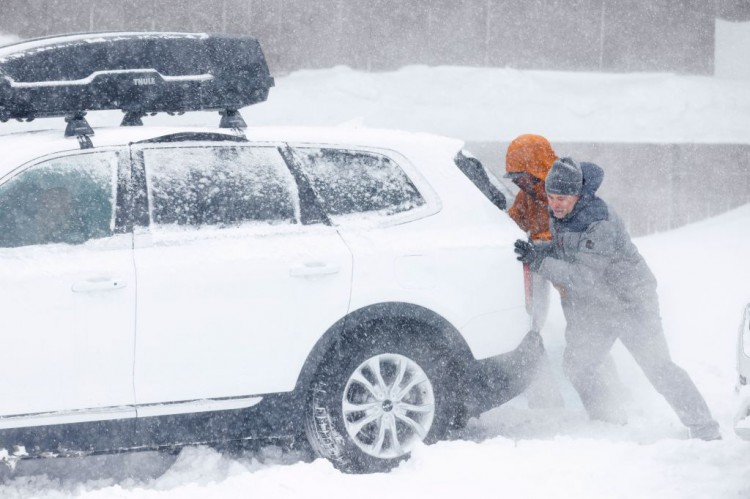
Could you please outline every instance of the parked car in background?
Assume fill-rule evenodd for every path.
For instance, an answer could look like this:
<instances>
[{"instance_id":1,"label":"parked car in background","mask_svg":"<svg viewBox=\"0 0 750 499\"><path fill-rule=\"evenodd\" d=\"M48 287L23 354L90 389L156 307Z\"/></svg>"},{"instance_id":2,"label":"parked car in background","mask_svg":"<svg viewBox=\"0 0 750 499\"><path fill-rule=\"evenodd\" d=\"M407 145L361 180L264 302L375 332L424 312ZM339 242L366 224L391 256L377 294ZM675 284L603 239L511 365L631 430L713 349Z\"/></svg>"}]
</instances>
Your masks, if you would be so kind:
<instances>
[{"instance_id":1,"label":"parked car in background","mask_svg":"<svg viewBox=\"0 0 750 499\"><path fill-rule=\"evenodd\" d=\"M530 380L541 346L528 341L522 269L513 252L513 242L523 235L502 209L506 201L480 163L463 150L462 140L396 131L294 128L243 128L234 104L265 98L272 82L257 44L203 35L100 34L30 42L0 52L0 76L6 70L0 95L4 119L65 114L67 129L0 135L0 308L6 380L0 387L0 447L7 462L22 458L161 448L264 437L306 437L316 452L344 471L385 471L407 456L416 443L436 441L472 417L519 394ZM208 55L255 47L245 71L255 72L254 84L229 102L212 100L245 73L210 69L193 52L185 64L143 69L141 52L161 47L164 53L181 53L198 43ZM223 107L220 128L162 128L139 126L143 114ZM114 108L126 110L123 127L90 129L84 110ZM117 68L88 67L90 52ZM65 72L70 57L84 58L72 77Z\"/></svg>"},{"instance_id":2,"label":"parked car in background","mask_svg":"<svg viewBox=\"0 0 750 499\"><path fill-rule=\"evenodd\" d=\"M739 398L739 408L735 420L735 432L743 438L750 440L750 334L750 303L744 309L738 335L737 360L738 376L737 391Z\"/></svg>"}]
</instances>

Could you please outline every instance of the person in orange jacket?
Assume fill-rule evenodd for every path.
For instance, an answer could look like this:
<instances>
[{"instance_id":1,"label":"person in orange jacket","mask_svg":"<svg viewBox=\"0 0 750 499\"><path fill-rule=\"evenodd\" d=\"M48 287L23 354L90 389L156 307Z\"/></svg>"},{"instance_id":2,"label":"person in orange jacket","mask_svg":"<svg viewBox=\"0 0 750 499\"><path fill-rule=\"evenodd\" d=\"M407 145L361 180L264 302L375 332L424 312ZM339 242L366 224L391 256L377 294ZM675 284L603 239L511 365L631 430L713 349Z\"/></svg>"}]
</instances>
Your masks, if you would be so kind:
<instances>
[{"instance_id":1,"label":"person in orange jacket","mask_svg":"<svg viewBox=\"0 0 750 499\"><path fill-rule=\"evenodd\" d=\"M519 136L509 144L506 154L506 175L519 189L514 201L508 212L510 216L522 230L526 232L533 244L545 244L552 239L549 222L549 214L544 182L549 171L557 158L548 140L540 135L525 134ZM550 365L549 358L545 355L540 360L536 378L528 388L526 393L529 406L534 408L553 407L562 407L564 403ZM550 283L536 273L531 273L532 296L531 321L531 330L539 332L543 326L548 314Z\"/></svg>"},{"instance_id":2,"label":"person in orange jacket","mask_svg":"<svg viewBox=\"0 0 750 499\"><path fill-rule=\"evenodd\" d=\"M520 189L508 211L510 216L522 230L526 232L532 244L541 245L549 244L552 238L550 227L550 215L545 188L545 179L558 157L547 139L543 136L532 134L523 134L514 139L508 146L506 154L506 176ZM564 407L564 402L547 355L541 358L536 378L527 390L526 394L529 406L534 408L555 407ZM550 283L537 273L531 272L532 297L531 329L538 332L542 329L547 317L549 306ZM614 359L609 354L601 365L602 374L614 389L613 397L623 397L626 391L617 374ZM613 419L614 423L624 423Z\"/></svg>"},{"instance_id":3,"label":"person in orange jacket","mask_svg":"<svg viewBox=\"0 0 750 499\"><path fill-rule=\"evenodd\" d=\"M506 177L510 178L520 189L513 203L508 212L511 217L529 236L532 241L550 241L552 237L550 231L548 207L544 185L548 173L557 157L547 139L539 135L525 134L516 138L509 144L506 154Z\"/></svg>"}]
</instances>

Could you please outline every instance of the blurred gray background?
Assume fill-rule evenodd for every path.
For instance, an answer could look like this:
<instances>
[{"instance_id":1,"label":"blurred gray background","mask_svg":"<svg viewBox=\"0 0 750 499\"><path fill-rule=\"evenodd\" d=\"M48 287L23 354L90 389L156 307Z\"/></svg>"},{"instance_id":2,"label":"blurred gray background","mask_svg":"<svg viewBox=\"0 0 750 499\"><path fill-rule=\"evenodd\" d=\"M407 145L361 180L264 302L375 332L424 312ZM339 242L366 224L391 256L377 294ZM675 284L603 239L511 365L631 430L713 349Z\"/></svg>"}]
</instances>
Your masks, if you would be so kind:
<instances>
[{"instance_id":1,"label":"blurred gray background","mask_svg":"<svg viewBox=\"0 0 750 499\"><path fill-rule=\"evenodd\" d=\"M552 143L557 156L571 156L579 160L597 163L605 169L605 180L599 192L602 198L613 206L622 217L632 235L642 235L665 231L713 216L750 202L750 144L649 144L627 143ZM468 143L467 147L481 160L498 174L504 173L504 161L507 142L491 143Z\"/></svg>"},{"instance_id":2,"label":"blurred gray background","mask_svg":"<svg viewBox=\"0 0 750 499\"><path fill-rule=\"evenodd\" d=\"M750 21L750 0L255 0L0 0L0 32L31 38L72 32L121 30L215 32L250 34L260 40L273 74L277 77L298 69L344 65L367 71L388 71L410 64L512 67L522 69L621 72L667 72L710 76L714 74L716 18L733 22ZM640 144L554 143L556 153L599 163L607 172L601 195L617 207L634 235L666 230L728 210L750 201L750 144ZM471 150L496 173L503 171L506 142L470 143Z\"/></svg>"},{"instance_id":3,"label":"blurred gray background","mask_svg":"<svg viewBox=\"0 0 750 499\"><path fill-rule=\"evenodd\" d=\"M119 30L198 31L251 34L261 41L273 72L278 75L295 69L328 67L341 64L373 71L394 69L410 64L481 66L508 66L534 69L624 71L663 71L712 75L714 64L714 29L716 17L731 20L750 20L750 2L743 0L314 0L1 0L0 30L27 38L70 32Z\"/></svg>"}]
</instances>

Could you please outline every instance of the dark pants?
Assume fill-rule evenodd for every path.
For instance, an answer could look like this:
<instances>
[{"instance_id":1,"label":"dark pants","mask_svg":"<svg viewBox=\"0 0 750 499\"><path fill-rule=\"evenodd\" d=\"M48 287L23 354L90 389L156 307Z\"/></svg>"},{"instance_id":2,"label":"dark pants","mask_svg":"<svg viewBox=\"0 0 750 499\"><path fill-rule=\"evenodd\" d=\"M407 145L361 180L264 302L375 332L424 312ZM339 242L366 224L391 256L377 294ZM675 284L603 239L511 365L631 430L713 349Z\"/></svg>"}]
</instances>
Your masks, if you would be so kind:
<instances>
[{"instance_id":1,"label":"dark pants","mask_svg":"<svg viewBox=\"0 0 750 499\"><path fill-rule=\"evenodd\" d=\"M624 422L624 412L611 398L612 391L602 373L602 365L614 343L618 338L629 351L653 386L668 402L684 425L694 430L710 428L718 429L718 425L713 419L705 401L686 371L672 361L661 324L657 302L654 298L653 304L621 307L613 311L609 309L577 311L566 309L569 324L565 334L567 343L564 355L564 371L577 391L591 418L615 422Z\"/></svg>"}]
</instances>

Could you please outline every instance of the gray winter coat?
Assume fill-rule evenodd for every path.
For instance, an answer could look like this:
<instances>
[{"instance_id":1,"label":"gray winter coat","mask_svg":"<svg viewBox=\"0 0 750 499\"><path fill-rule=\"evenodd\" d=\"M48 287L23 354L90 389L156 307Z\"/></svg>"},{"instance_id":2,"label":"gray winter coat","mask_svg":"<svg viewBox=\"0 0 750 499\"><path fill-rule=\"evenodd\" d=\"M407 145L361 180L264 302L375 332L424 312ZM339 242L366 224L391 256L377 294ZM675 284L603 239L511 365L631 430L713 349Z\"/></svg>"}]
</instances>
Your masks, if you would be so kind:
<instances>
[{"instance_id":1,"label":"gray winter coat","mask_svg":"<svg viewBox=\"0 0 750 499\"><path fill-rule=\"evenodd\" d=\"M584 181L581 197L571 213L563 219L551 218L552 241L545 251L546 256L540 265L539 273L551 281L561 293L562 303L568 325L572 327L588 326L605 327L615 321L619 323L631 313L658 313L658 299L656 295L656 280L632 241L623 223L617 214L595 195L603 179L603 169L592 163L581 163Z\"/></svg>"},{"instance_id":2,"label":"gray winter coat","mask_svg":"<svg viewBox=\"0 0 750 499\"><path fill-rule=\"evenodd\" d=\"M595 194L603 179L603 170L592 163L581 163L583 178L583 192L571 213L561 220L551 216L552 242L541 253L545 256L539 264L536 258L532 266L539 265L538 272L553 283L560 291L567 323L563 369L578 393L591 418L620 423L624 420L624 414L612 394L612 383L606 379L602 370L607 353L618 338L630 352L656 390L663 396L694 436L707 439L720 438L719 428L700 393L686 372L672 361L661 324L655 278L632 242L620 218Z\"/></svg>"}]
</instances>

